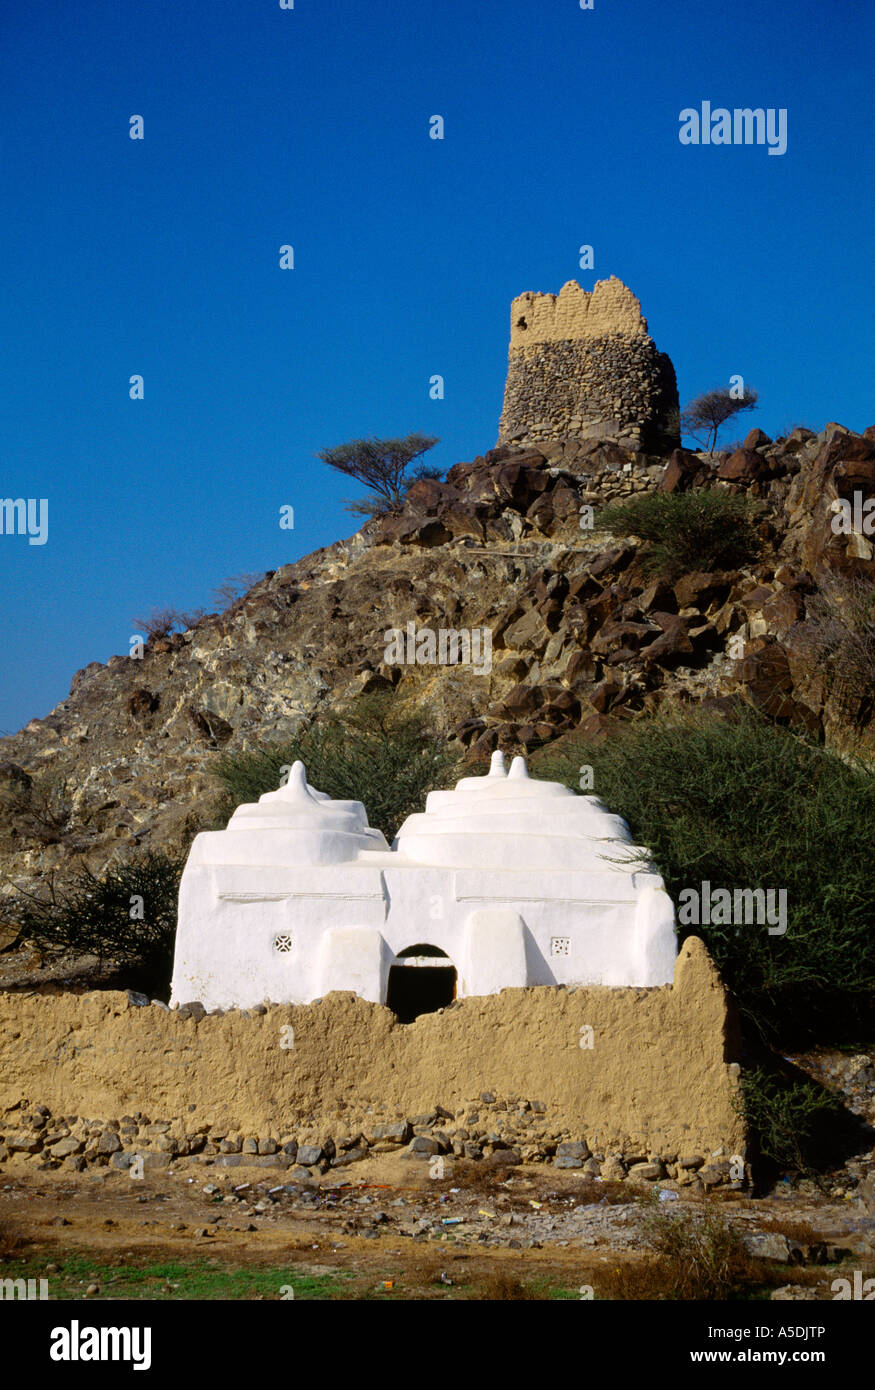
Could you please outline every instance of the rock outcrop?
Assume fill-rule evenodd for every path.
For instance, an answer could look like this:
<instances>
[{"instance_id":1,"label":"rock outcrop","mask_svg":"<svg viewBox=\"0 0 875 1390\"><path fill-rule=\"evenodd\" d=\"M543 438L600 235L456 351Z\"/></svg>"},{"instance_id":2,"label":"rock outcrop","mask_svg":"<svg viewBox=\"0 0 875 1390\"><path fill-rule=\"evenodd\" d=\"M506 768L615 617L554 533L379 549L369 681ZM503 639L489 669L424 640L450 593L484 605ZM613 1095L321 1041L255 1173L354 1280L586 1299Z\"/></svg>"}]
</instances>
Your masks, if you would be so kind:
<instances>
[{"instance_id":1,"label":"rock outcrop","mask_svg":"<svg viewBox=\"0 0 875 1390\"><path fill-rule=\"evenodd\" d=\"M577 444L570 463L561 445L520 452L504 447L451 469L445 482L426 480L412 486L401 515L370 522L354 536L269 574L224 613L207 616L186 632L148 642L142 661L120 655L76 673L67 700L0 744L0 874L26 887L83 854L95 870L136 846L187 850L195 832L210 824L211 761L256 739L289 736L305 721L371 688L393 688L400 702L430 703L442 731L480 758L497 748L523 753L547 739L603 740L620 721L654 709L665 700L701 701L718 710L739 695L778 719L841 747L850 730L862 751L875 752L872 698L839 684L811 652L812 621L821 592L835 577L875 579L872 538L833 528L838 499L875 496L875 428L858 435L834 423L817 435L803 428L774 443L755 430L739 450L709 458L676 449L667 460L603 443ZM616 541L581 526L583 507L645 491L706 487L748 494L766 505L758 564L730 572L693 571L670 583L644 575L635 541ZM437 628L489 630L492 665L387 665L385 632L409 623ZM48 785L63 789L48 811L41 800Z\"/></svg>"}]
</instances>

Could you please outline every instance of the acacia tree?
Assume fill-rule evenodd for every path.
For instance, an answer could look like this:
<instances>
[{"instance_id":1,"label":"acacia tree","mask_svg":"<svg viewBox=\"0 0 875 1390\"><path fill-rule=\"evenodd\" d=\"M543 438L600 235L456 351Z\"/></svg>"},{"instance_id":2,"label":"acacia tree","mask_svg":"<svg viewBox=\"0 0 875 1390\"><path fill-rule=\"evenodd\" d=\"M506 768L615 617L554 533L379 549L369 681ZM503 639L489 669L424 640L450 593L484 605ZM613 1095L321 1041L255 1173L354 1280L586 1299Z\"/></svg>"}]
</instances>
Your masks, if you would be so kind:
<instances>
[{"instance_id":1,"label":"acacia tree","mask_svg":"<svg viewBox=\"0 0 875 1390\"><path fill-rule=\"evenodd\" d=\"M719 430L728 419L737 414L754 408L758 401L758 392L746 386L741 397L734 396L732 388L724 387L706 392L690 402L681 414L681 423L683 430L696 438L699 432L706 431L706 448L709 453L713 451Z\"/></svg>"},{"instance_id":2,"label":"acacia tree","mask_svg":"<svg viewBox=\"0 0 875 1390\"><path fill-rule=\"evenodd\" d=\"M207 614L203 608L189 611L181 611L171 607L152 610L147 616L132 619L133 626L143 629L149 641L167 637L175 630L182 632L196 625Z\"/></svg>"},{"instance_id":3,"label":"acacia tree","mask_svg":"<svg viewBox=\"0 0 875 1390\"><path fill-rule=\"evenodd\" d=\"M345 499L346 509L356 514L374 517L401 510L405 493L413 481L421 477L439 477L441 471L420 466L412 476L404 477L411 465L437 443L439 439L418 433L413 433L403 438L387 439L357 439L316 453L321 461L367 486L377 496L353 501Z\"/></svg>"}]
</instances>

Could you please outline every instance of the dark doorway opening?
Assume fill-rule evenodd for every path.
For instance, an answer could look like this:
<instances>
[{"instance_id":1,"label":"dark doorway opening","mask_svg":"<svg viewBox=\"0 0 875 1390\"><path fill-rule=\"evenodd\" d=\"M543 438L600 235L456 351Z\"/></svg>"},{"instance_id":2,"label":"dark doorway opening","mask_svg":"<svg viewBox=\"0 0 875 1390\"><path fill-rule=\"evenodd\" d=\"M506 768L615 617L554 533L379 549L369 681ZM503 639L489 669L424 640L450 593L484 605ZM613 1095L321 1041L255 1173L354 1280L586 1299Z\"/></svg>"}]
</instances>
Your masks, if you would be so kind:
<instances>
[{"instance_id":1,"label":"dark doorway opening","mask_svg":"<svg viewBox=\"0 0 875 1390\"><path fill-rule=\"evenodd\" d=\"M386 1003L402 1023L410 1023L422 1014L435 1011L451 1003L456 998L457 972L446 954L432 945L420 944L408 948L401 952L389 971Z\"/></svg>"}]
</instances>

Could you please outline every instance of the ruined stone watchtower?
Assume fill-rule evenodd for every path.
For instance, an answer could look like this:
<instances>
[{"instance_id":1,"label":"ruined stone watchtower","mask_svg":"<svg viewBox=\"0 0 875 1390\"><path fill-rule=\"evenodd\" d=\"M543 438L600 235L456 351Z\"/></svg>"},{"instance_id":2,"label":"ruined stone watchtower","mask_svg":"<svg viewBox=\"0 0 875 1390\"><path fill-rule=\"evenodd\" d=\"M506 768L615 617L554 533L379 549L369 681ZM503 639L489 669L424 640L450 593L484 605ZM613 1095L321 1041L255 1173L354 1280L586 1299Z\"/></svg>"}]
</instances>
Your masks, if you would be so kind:
<instances>
[{"instance_id":1,"label":"ruined stone watchtower","mask_svg":"<svg viewBox=\"0 0 875 1390\"><path fill-rule=\"evenodd\" d=\"M630 449L650 449L678 444L678 395L674 369L667 354L658 352L650 336L638 300L620 280L613 276L586 292L573 280L565 284L558 295L526 292L512 301L509 362L498 442L522 447L563 444L568 441L610 440Z\"/></svg>"}]
</instances>

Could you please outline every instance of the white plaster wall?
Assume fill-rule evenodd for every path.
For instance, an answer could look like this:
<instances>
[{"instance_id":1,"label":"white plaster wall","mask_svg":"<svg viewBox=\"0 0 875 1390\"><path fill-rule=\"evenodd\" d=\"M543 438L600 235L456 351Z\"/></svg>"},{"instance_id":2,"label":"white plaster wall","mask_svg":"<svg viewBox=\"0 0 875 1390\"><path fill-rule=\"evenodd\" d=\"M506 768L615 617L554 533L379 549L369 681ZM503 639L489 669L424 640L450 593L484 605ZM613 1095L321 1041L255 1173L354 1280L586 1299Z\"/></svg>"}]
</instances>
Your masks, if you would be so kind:
<instances>
[{"instance_id":1,"label":"white plaster wall","mask_svg":"<svg viewBox=\"0 0 875 1390\"><path fill-rule=\"evenodd\" d=\"M265 1001L304 1003L334 989L350 989L375 1002L385 1001L389 967L400 953L419 943L439 948L457 968L457 995L493 993L505 987L541 984L647 986L671 983L676 952L673 906L660 879L630 842L627 827L594 797L577 797L562 785L529 779L523 761L516 759L508 776L499 754L488 777L462 779L455 791L431 793L425 814L408 817L391 852L382 836L368 827L364 808L357 802L334 803L307 786L303 765L295 765L288 787L236 812L226 832L204 832L195 839L181 882L172 1002L200 999L207 1008L247 1007ZM277 951L276 938L291 937L291 951Z\"/></svg>"},{"instance_id":2,"label":"white plaster wall","mask_svg":"<svg viewBox=\"0 0 875 1390\"><path fill-rule=\"evenodd\" d=\"M416 944L429 944L445 952L458 970L458 995L491 993L508 985L547 984L659 985L671 982L676 952L673 906L658 875L475 871L382 863L289 870L224 869L190 862L183 875L172 997L175 1003L199 998L208 1008L246 1007L267 1000L304 1003L333 989L353 989L375 1002L384 1002L389 966L396 955ZM489 922L492 909L521 919L521 947L488 964L493 947L485 927L483 949L472 951L469 921ZM570 938L569 955L551 955L552 938ZM280 954L273 945L279 935L291 935L293 951ZM335 942L328 965L322 938L335 933ZM343 951L348 952L349 972L344 976Z\"/></svg>"}]
</instances>

